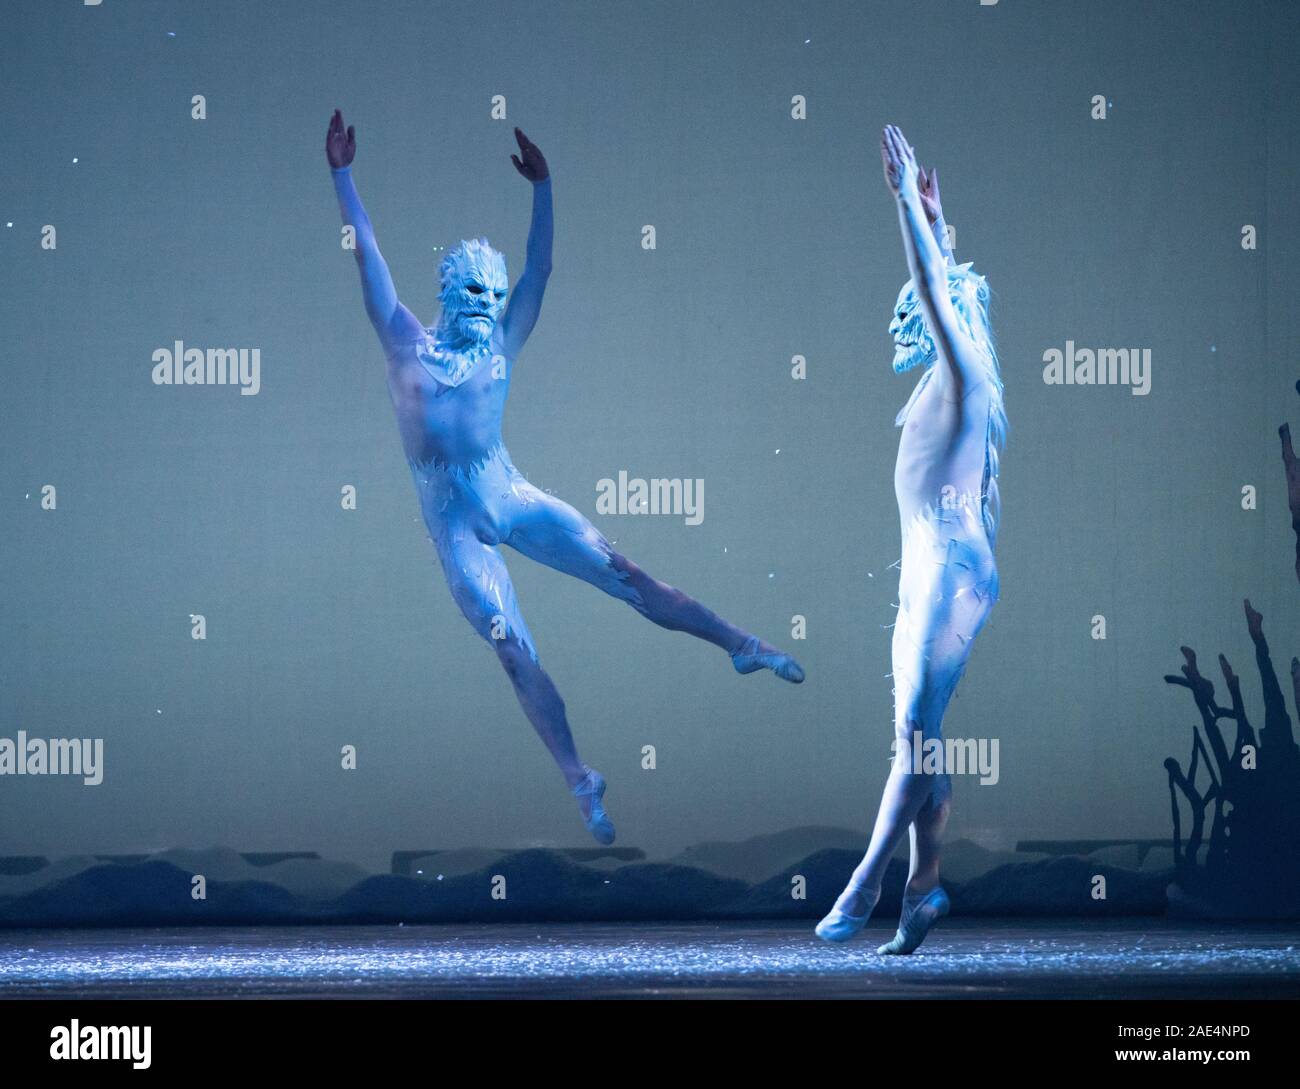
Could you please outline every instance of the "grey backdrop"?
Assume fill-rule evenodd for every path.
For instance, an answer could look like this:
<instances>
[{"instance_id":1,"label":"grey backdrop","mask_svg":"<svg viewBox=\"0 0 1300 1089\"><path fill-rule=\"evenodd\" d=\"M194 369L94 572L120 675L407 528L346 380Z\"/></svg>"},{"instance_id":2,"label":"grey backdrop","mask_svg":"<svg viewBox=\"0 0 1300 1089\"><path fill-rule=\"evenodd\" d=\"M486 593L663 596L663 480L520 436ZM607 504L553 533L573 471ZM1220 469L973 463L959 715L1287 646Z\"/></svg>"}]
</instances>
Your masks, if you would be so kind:
<instances>
[{"instance_id":1,"label":"grey backdrop","mask_svg":"<svg viewBox=\"0 0 1300 1089\"><path fill-rule=\"evenodd\" d=\"M1282 671L1300 644L1290 530L1274 428L1299 414L1293 297L1297 153L1294 4L1178 2L565 3L313 2L10 0L0 41L2 325L0 734L105 737L105 784L0 777L0 853L122 852L221 842L244 850L309 849L378 866L397 848L589 843L494 658L452 606L421 523L323 156L324 126L336 105L358 129L357 180L404 301L434 320L436 246L484 232L520 271L531 195L508 161L513 123L523 126L552 163L556 209L555 269L540 322L515 374L505 436L519 468L584 511L642 566L786 646L794 613L808 617L803 688L735 674L717 650L659 630L594 590L507 553L526 616L567 703L583 755L606 773L621 843L652 851L816 823L868 827L888 763L888 637L899 544L893 493L894 415L912 384L891 374L886 322L906 269L875 146L882 123L896 121L940 176L959 251L990 278L1012 429L1003 468L1002 596L948 720L948 734L1000 739L1001 783L959 782L952 833L1002 847L1022 838L1168 835L1164 756L1186 757L1192 702L1162 682L1189 642L1210 669L1223 649L1259 699L1239 601L1260 607ZM153 386L150 354L179 338L194 346L261 348L263 392ZM1153 349L1153 391L1044 385L1041 353L1065 343ZM596 480L618 473L705 479L705 520L595 516ZM341 745L359 746L359 771L339 770ZM190 639L188 613L207 616L207 642ZM341 485L359 488L359 510L340 510ZM1088 116L1096 93L1114 104L1105 122ZM38 507L43 484L58 487L58 511ZM1241 510L1242 485L1259 488L1259 510ZM191 95L207 96L208 120L190 119ZM657 746L658 770L640 770L641 746ZM809 359L808 380L790 380L792 355ZM1245 223L1259 227L1259 250L1240 248ZM640 249L641 225L657 227L657 251ZM790 119L793 94L807 96L808 120ZM508 121L489 119L495 94L507 96ZM1108 639L1089 638L1093 614L1107 616ZM39 248L42 225L57 227L57 250Z\"/></svg>"}]
</instances>

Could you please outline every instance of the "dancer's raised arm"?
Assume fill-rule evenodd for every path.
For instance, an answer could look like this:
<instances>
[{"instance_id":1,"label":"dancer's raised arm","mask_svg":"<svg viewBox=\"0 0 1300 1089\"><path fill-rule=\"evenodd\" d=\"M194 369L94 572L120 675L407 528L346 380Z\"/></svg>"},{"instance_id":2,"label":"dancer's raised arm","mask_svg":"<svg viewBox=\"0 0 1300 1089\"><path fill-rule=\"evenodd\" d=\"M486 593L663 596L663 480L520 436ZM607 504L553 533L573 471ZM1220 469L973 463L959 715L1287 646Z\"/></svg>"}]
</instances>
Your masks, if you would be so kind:
<instances>
[{"instance_id":1,"label":"dancer's raised arm","mask_svg":"<svg viewBox=\"0 0 1300 1089\"><path fill-rule=\"evenodd\" d=\"M954 260L942 207L936 167L928 172L918 164L918 190L921 202L937 244L947 263L952 264Z\"/></svg>"},{"instance_id":2,"label":"dancer's raised arm","mask_svg":"<svg viewBox=\"0 0 1300 1089\"><path fill-rule=\"evenodd\" d=\"M419 322L398 300L388 267L377 245L372 225L357 192L350 168L355 154L355 135L353 126L344 127L341 111L335 110L327 132L326 147L343 223L355 229L355 255L361 276L365 310L387 353L396 344L411 340L422 332Z\"/></svg>"},{"instance_id":3,"label":"dancer's raised arm","mask_svg":"<svg viewBox=\"0 0 1300 1089\"><path fill-rule=\"evenodd\" d=\"M882 136L881 151L886 181L897 200L905 251L914 286L939 357L936 378L947 385L956 400L984 380L984 371L975 346L961 328L948 291L946 259L931 229L918 187L918 169L914 153L897 126L886 126Z\"/></svg>"},{"instance_id":4,"label":"dancer's raised arm","mask_svg":"<svg viewBox=\"0 0 1300 1089\"><path fill-rule=\"evenodd\" d=\"M521 175L533 184L533 210L527 244L524 270L512 294L502 322L502 330L506 354L512 357L523 347L538 318L545 289L551 270L553 231L553 219L551 185L548 166L541 152L517 127L515 133L520 155L511 155L512 162Z\"/></svg>"}]
</instances>

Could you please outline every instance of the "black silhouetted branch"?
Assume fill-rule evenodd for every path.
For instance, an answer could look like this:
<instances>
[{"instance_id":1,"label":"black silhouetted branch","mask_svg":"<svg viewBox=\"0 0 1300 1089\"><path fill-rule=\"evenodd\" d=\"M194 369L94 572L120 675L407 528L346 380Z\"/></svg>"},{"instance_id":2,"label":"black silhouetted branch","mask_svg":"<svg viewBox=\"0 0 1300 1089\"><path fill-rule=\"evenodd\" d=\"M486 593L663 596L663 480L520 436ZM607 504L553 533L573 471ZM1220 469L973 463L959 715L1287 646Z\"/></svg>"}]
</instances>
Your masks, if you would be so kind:
<instances>
[{"instance_id":1,"label":"black silhouetted branch","mask_svg":"<svg viewBox=\"0 0 1300 1089\"><path fill-rule=\"evenodd\" d=\"M1288 493L1288 502L1292 517L1292 528L1296 536L1296 558L1295 567L1297 579L1300 580L1300 465L1294 452L1288 423L1279 428Z\"/></svg>"},{"instance_id":2,"label":"black silhouetted branch","mask_svg":"<svg viewBox=\"0 0 1300 1089\"><path fill-rule=\"evenodd\" d=\"M1232 714L1237 723L1237 733L1233 753L1240 754L1247 745L1254 746L1256 742L1256 735L1249 721L1241 694L1239 677L1234 673L1225 655L1219 654L1219 664L1232 700Z\"/></svg>"},{"instance_id":3,"label":"black silhouetted branch","mask_svg":"<svg viewBox=\"0 0 1300 1089\"><path fill-rule=\"evenodd\" d=\"M1176 759L1170 758L1164 762L1168 773L1174 829L1174 845L1175 865L1180 870L1195 869L1203 836L1205 813L1209 803L1220 796L1219 784L1215 778L1198 729L1193 726L1193 750L1188 762L1188 772L1184 775ZM1184 847L1181 840L1181 821L1178 794L1180 790L1186 800L1191 816L1191 827ZM1203 795L1195 784L1200 761L1203 756L1211 782Z\"/></svg>"},{"instance_id":4,"label":"black silhouetted branch","mask_svg":"<svg viewBox=\"0 0 1300 1089\"><path fill-rule=\"evenodd\" d=\"M1182 646L1181 651L1186 659L1182 671L1184 677L1165 676L1166 683L1187 686L1191 691L1201 716L1206 736L1220 772L1228 765L1230 758L1218 724L1221 719L1235 719L1235 712L1217 705L1213 684L1199 673L1196 654L1190 647Z\"/></svg>"},{"instance_id":5,"label":"black silhouetted branch","mask_svg":"<svg viewBox=\"0 0 1300 1089\"><path fill-rule=\"evenodd\" d=\"M1255 647L1257 664L1261 679L1265 709L1264 733L1267 742L1280 744L1292 739L1292 724L1271 658L1267 642L1262 630L1262 615L1252 608L1250 601L1246 598L1244 605L1249 632Z\"/></svg>"},{"instance_id":6,"label":"black silhouetted branch","mask_svg":"<svg viewBox=\"0 0 1300 1089\"><path fill-rule=\"evenodd\" d=\"M1178 884L1209 910L1255 913L1287 918L1300 913L1300 747L1295 742L1291 719L1263 630L1263 618L1248 599L1242 602L1262 687L1265 716L1258 737L1247 716L1239 679L1224 654L1218 657L1231 706L1219 705L1213 684L1200 674L1194 651L1184 645L1181 675L1166 675L1166 683L1188 688L1202 720L1193 727L1192 750L1186 773L1172 756L1163 763L1168 775ZM1300 461L1294 451L1288 424L1279 428L1296 549L1295 573L1300 580ZM1300 658L1291 658L1291 677L1296 713L1300 717ZM1204 866L1198 864L1206 814L1213 803L1214 814ZM1236 721L1237 727L1230 751L1219 725L1226 720ZM1202 792L1196 785L1203 759L1210 785ZM1191 824L1184 841L1182 807L1186 802Z\"/></svg>"}]
</instances>

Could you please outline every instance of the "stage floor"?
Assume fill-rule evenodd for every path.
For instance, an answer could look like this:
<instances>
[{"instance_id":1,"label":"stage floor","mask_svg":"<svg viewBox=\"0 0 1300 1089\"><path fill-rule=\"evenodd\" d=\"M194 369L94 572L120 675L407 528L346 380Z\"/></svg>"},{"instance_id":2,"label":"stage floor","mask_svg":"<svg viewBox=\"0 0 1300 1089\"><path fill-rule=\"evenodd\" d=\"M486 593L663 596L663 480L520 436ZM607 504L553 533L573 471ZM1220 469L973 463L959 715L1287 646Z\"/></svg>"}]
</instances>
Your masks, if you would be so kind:
<instances>
[{"instance_id":1,"label":"stage floor","mask_svg":"<svg viewBox=\"0 0 1300 1089\"><path fill-rule=\"evenodd\" d=\"M634 924L536 924L295 928L0 931L0 998L401 997L491 998L698 997L751 998L1300 998L1300 927L1247 923L1182 924L1161 920L946 920L916 955L904 958L878 958L873 949L893 934L883 920L843 947L817 941L808 923Z\"/></svg>"}]
</instances>

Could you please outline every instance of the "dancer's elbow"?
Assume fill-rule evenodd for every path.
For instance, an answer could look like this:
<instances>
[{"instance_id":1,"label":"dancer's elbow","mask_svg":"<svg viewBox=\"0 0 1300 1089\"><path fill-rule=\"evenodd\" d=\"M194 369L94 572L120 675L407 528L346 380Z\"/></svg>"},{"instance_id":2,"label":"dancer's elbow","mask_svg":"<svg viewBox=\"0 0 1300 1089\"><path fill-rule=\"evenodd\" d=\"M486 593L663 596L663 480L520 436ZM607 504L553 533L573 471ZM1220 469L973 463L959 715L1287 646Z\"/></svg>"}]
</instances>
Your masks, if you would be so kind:
<instances>
[{"instance_id":1,"label":"dancer's elbow","mask_svg":"<svg viewBox=\"0 0 1300 1089\"><path fill-rule=\"evenodd\" d=\"M947 273L945 261L941 257L937 260L924 259L918 262L913 274L914 284L919 300L933 311L937 301L947 292Z\"/></svg>"}]
</instances>

